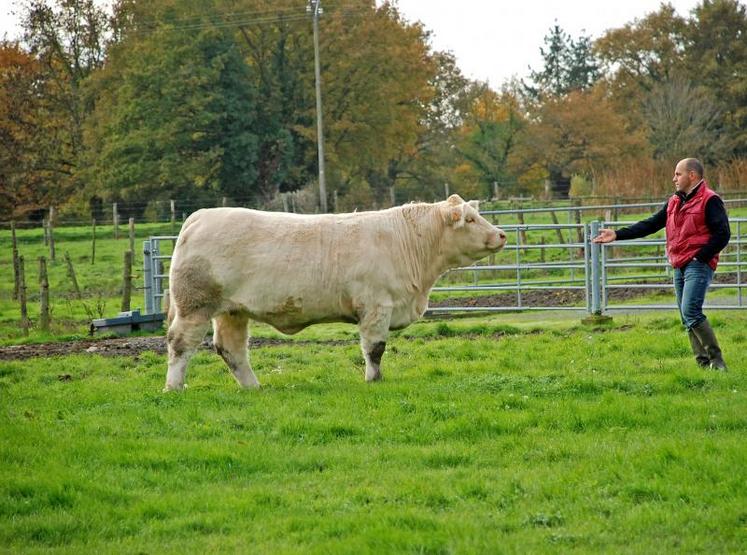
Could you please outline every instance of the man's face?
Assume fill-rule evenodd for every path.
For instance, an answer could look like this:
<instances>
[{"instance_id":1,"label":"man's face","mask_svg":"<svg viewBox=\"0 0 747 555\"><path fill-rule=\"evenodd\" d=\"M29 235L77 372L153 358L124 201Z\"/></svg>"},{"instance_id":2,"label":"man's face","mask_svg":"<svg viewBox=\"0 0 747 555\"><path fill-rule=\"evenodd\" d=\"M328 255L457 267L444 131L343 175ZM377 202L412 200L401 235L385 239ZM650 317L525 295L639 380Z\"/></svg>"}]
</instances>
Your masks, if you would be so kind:
<instances>
[{"instance_id":1,"label":"man's face","mask_svg":"<svg viewBox=\"0 0 747 555\"><path fill-rule=\"evenodd\" d=\"M695 172L686 170L684 162L677 163L674 173L673 180L677 192L688 191L691 186L694 185L697 178Z\"/></svg>"}]
</instances>

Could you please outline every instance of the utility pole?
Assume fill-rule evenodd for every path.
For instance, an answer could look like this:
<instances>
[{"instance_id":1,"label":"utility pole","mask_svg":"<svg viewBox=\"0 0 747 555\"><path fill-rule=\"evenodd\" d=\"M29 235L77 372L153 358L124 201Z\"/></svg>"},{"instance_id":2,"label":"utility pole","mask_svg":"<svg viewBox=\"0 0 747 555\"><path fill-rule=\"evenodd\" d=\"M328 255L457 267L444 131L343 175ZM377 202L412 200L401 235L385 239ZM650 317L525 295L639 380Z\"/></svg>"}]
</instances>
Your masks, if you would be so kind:
<instances>
[{"instance_id":1,"label":"utility pole","mask_svg":"<svg viewBox=\"0 0 747 555\"><path fill-rule=\"evenodd\" d=\"M320 209L322 213L327 213L327 202L324 157L324 145L322 115L321 84L319 53L318 26L318 16L324 12L320 6L322 0L310 0L306 10L312 14L315 63L316 108L319 178Z\"/></svg>"}]
</instances>

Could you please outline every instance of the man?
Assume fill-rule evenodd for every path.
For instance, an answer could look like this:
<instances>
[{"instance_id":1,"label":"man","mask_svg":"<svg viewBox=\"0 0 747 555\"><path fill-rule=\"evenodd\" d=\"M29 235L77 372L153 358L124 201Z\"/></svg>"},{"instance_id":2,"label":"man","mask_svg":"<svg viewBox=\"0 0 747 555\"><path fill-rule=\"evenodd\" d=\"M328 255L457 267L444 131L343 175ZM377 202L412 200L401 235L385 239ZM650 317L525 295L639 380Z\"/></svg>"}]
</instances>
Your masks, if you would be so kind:
<instances>
[{"instance_id":1,"label":"man","mask_svg":"<svg viewBox=\"0 0 747 555\"><path fill-rule=\"evenodd\" d=\"M696 158L686 158L676 165L673 180L676 191L661 210L649 218L618 230L602 229L592 242L601 243L645 237L665 227L668 258L674 270L674 283L677 303L683 323L687 328L690 341L697 363L701 366L723 371L727 371L717 339L702 309L707 289L713 277L719 258L719 252L729 243L730 231L728 218L722 199L710 189L703 177L704 173L703 165Z\"/></svg>"}]
</instances>

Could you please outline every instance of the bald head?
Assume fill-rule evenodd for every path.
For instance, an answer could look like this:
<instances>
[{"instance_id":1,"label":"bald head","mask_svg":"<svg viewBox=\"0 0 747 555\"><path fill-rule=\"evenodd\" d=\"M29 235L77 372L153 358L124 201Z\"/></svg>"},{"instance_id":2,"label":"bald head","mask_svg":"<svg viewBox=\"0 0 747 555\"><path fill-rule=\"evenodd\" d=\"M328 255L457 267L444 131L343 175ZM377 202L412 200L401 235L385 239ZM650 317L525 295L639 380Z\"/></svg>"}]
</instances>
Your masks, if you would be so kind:
<instances>
[{"instance_id":1,"label":"bald head","mask_svg":"<svg viewBox=\"0 0 747 555\"><path fill-rule=\"evenodd\" d=\"M699 182L704 176L704 168L702 163L698 159L694 158L687 158L680 161L684 168L688 172L694 172L697 176Z\"/></svg>"},{"instance_id":2,"label":"bald head","mask_svg":"<svg viewBox=\"0 0 747 555\"><path fill-rule=\"evenodd\" d=\"M676 191L688 194L697 186L703 178L704 170L702 163L698 160L694 158L686 158L677 163L672 181L675 185Z\"/></svg>"}]
</instances>

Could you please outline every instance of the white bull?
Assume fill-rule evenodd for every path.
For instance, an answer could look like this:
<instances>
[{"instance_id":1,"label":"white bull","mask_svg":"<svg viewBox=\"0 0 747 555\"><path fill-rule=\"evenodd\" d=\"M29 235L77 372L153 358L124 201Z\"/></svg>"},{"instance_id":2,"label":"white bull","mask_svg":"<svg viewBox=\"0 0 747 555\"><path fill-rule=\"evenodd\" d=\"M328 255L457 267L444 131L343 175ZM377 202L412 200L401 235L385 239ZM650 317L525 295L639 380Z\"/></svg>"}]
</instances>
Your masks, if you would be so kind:
<instances>
[{"instance_id":1,"label":"white bull","mask_svg":"<svg viewBox=\"0 0 747 555\"><path fill-rule=\"evenodd\" d=\"M187 363L213 321L214 346L242 387L259 386L248 359L248 319L265 322L290 335L312 324L326 322L358 323L367 381L381 379L380 364L389 330L403 328L422 316L427 307L429 292L440 275L451 268L467 265L503 248L506 234L479 215L477 201L466 202L454 194L448 200L432 204L415 203L380 211L330 215L303 215L264 212L239 208L199 209L185 221L175 247L170 270L167 391L183 389Z\"/></svg>"}]
</instances>

